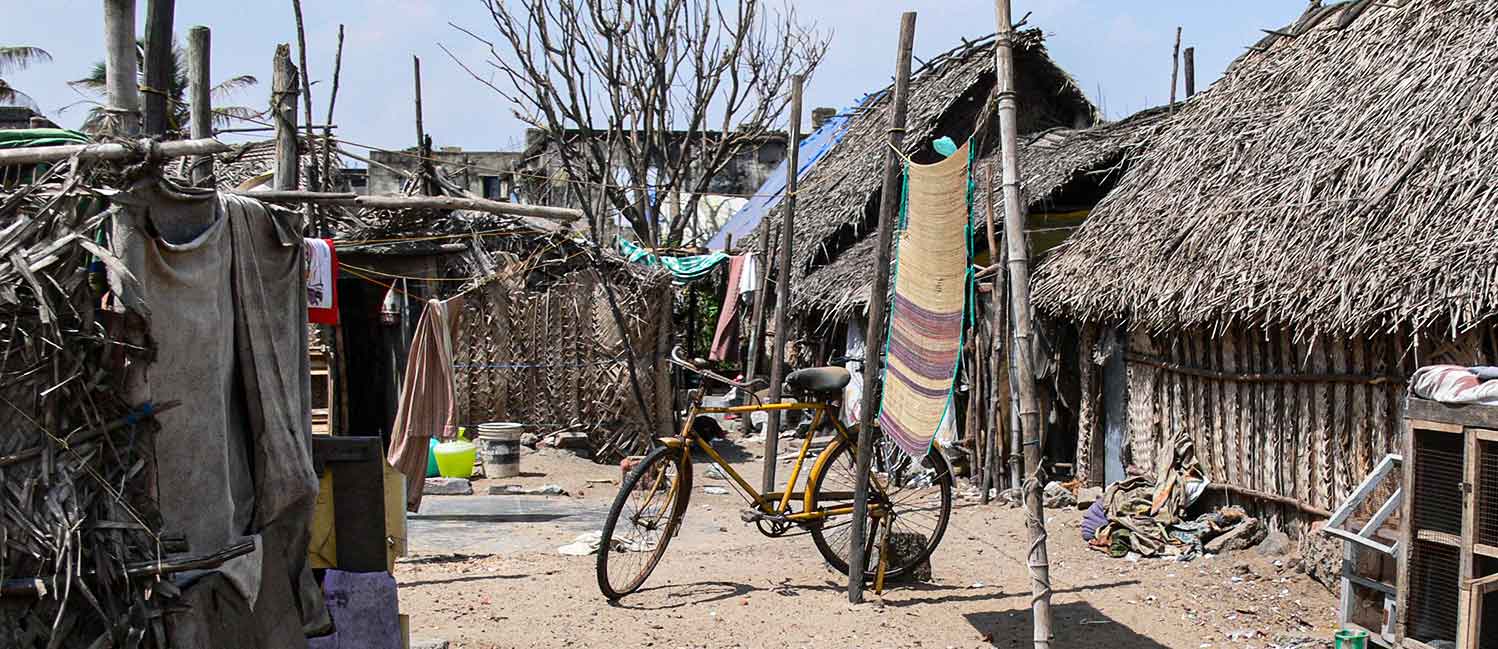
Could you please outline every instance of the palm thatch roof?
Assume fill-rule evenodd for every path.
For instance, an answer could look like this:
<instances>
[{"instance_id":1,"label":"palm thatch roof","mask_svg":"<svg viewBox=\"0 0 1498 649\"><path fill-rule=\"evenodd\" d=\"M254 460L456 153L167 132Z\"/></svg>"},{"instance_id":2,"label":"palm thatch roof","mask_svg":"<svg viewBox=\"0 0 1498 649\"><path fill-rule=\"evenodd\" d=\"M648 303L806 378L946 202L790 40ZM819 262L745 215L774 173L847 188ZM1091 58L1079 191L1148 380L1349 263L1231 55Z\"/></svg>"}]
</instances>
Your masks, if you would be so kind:
<instances>
[{"instance_id":1,"label":"palm thatch roof","mask_svg":"<svg viewBox=\"0 0 1498 649\"><path fill-rule=\"evenodd\" d=\"M1165 109L1156 107L1121 120L1083 129L1054 128L1020 139L1020 190L1031 213L1027 224L1033 247L1038 252L1048 249L1077 229L1073 210L1086 211L1119 177L1126 162L1146 140L1165 123ZM852 312L864 309L868 301L877 244L873 231L868 233L825 265L812 270L793 290L797 308L820 311L838 321ZM995 149L978 161L974 174L991 175L991 182L980 182L973 215L978 242L984 238L989 202L996 219L1002 219L1003 203L999 189L1002 171L1000 152Z\"/></svg>"},{"instance_id":2,"label":"palm thatch roof","mask_svg":"<svg viewBox=\"0 0 1498 649\"><path fill-rule=\"evenodd\" d=\"M1033 293L1041 309L1083 321L1122 321L1156 330L1233 324L1288 326L1299 333L1370 333L1402 326L1467 328L1490 316L1498 304L1498 280L1492 255L1498 236L1498 126L1498 85L1488 82L1497 73L1498 5L1488 0L1412 0L1399 6L1362 1L1318 8L1235 62L1224 78L1177 110L1166 137L1152 143L1082 229L1039 268Z\"/></svg>"},{"instance_id":3,"label":"palm thatch roof","mask_svg":"<svg viewBox=\"0 0 1498 649\"><path fill-rule=\"evenodd\" d=\"M826 263L875 228L892 102L889 87L866 98L849 120L845 136L803 177L798 188L796 219L795 276L804 277L807 271ZM911 76L904 152L919 161L931 153L931 141L944 136L962 141L973 132L994 85L994 39L990 36L964 44L925 63ZM1041 30L1031 29L1020 31L1016 40L1016 84L1021 100L1021 132L1037 132L1053 127L1085 127L1096 121L1097 111L1074 81L1045 52ZM782 204L770 216L772 223L780 224Z\"/></svg>"}]
</instances>

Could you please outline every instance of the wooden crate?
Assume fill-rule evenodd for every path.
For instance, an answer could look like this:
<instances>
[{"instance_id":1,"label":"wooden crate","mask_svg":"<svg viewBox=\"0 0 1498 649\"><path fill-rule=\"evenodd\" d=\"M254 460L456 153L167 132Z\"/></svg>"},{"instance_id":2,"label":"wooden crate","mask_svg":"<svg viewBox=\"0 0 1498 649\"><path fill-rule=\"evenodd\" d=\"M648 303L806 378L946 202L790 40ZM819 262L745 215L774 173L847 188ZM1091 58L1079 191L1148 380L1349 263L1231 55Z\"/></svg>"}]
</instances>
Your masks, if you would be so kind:
<instances>
[{"instance_id":1,"label":"wooden crate","mask_svg":"<svg viewBox=\"0 0 1498 649\"><path fill-rule=\"evenodd\" d=\"M1454 406L1411 397L1407 406L1404 434L1403 518L1406 522L1400 542L1396 637L1403 646L1419 649L1447 646L1469 649L1498 646L1498 568L1498 406Z\"/></svg>"}]
</instances>

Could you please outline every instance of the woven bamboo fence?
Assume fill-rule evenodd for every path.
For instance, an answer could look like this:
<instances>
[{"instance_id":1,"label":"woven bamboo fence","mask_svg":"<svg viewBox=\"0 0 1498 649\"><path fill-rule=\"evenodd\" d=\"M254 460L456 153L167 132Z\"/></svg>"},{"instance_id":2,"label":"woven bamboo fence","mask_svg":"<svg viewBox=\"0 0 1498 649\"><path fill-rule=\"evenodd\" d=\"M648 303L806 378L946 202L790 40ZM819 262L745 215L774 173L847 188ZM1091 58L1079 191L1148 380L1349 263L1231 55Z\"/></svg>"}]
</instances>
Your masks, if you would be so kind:
<instances>
[{"instance_id":1,"label":"woven bamboo fence","mask_svg":"<svg viewBox=\"0 0 1498 649\"><path fill-rule=\"evenodd\" d=\"M659 362L658 340L662 327L670 325L671 286L668 274L647 274L621 269L607 271L626 322L623 327L637 361L636 374L648 405L642 408L631 385L626 346L598 275L588 267L568 272L544 287L525 288L521 279L499 279L474 290L464 301L455 349L458 419L472 426L493 420L523 423L539 433L568 429L588 431L597 461L605 462L638 452L670 421L670 383L665 362Z\"/></svg>"},{"instance_id":2,"label":"woven bamboo fence","mask_svg":"<svg viewBox=\"0 0 1498 649\"><path fill-rule=\"evenodd\" d=\"M1486 327L1453 340L1416 340L1410 335L1297 339L1285 330L1234 327L1217 336L1197 329L1163 336L1131 332L1126 353L1127 395L1127 428L1123 461L1153 473L1169 456L1168 445L1180 434L1192 439L1209 480L1296 501L1314 508L1333 510L1386 453L1399 453L1407 379L1416 366L1436 363L1481 364L1493 357L1494 344ZM1080 409L1078 457L1080 475L1093 483L1103 479L1101 368L1084 368L1084 400ZM1091 365L1099 329L1089 326L1082 343L1084 365Z\"/></svg>"}]
</instances>

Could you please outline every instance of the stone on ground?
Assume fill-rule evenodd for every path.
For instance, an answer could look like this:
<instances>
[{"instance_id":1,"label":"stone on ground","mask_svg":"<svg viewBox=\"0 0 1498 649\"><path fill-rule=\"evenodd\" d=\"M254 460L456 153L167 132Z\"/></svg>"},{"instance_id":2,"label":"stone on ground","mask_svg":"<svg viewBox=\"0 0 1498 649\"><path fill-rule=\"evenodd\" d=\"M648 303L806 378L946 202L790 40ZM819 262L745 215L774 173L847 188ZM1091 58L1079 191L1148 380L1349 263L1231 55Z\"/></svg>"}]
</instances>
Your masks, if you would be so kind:
<instances>
[{"instance_id":1,"label":"stone on ground","mask_svg":"<svg viewBox=\"0 0 1498 649\"><path fill-rule=\"evenodd\" d=\"M425 479L424 495L471 495L473 491L469 480L461 478L432 477Z\"/></svg>"}]
</instances>

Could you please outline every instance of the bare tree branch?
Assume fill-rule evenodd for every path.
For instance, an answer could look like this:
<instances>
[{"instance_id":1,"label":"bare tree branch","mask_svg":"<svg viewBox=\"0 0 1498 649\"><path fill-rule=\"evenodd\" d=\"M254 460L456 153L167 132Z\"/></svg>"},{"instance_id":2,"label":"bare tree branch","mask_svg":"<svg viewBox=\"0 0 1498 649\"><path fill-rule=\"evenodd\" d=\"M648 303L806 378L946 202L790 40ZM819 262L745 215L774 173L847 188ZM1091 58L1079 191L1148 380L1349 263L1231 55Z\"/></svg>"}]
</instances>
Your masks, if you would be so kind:
<instances>
[{"instance_id":1,"label":"bare tree branch","mask_svg":"<svg viewBox=\"0 0 1498 649\"><path fill-rule=\"evenodd\" d=\"M547 176L516 184L554 200L558 180L565 185L568 205L584 210L596 238L602 238L609 223L621 216L647 246L680 244L713 180L738 156L766 141L788 104L786 86L792 73L810 74L826 52L827 40L812 24L803 24L789 7L768 8L763 0L740 0L728 11L716 0L480 0L489 12L496 38L487 38L471 28L452 26L487 48L484 64L492 71L487 77L448 52L468 73L514 106L516 116L540 132L542 141L531 143L528 172Z\"/></svg>"}]
</instances>

